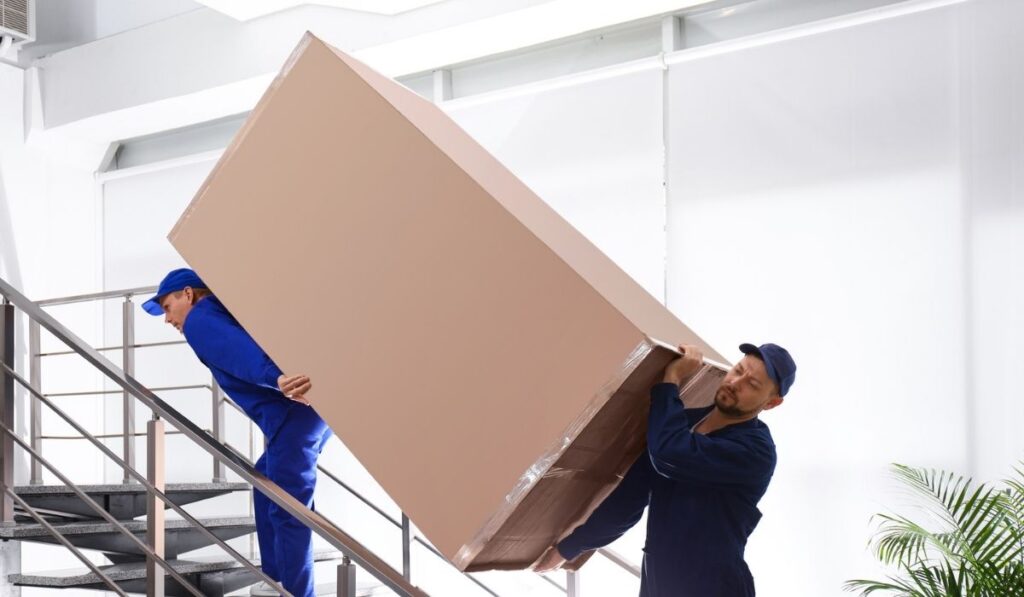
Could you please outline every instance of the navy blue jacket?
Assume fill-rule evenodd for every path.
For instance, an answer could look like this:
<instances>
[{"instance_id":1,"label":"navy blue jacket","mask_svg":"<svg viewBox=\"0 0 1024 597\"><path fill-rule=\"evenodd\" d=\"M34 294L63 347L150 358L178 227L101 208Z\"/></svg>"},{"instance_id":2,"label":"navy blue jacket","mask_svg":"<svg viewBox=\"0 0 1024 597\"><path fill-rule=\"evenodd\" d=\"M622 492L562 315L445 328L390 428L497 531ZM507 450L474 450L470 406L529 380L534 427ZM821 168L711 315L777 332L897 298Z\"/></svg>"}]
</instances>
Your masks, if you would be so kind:
<instances>
[{"instance_id":1,"label":"navy blue jacket","mask_svg":"<svg viewBox=\"0 0 1024 597\"><path fill-rule=\"evenodd\" d=\"M678 399L679 389L675 384L656 384L651 391L651 410L648 425L648 447L627 473L622 482L582 525L557 545L559 552L569 561L583 553L612 543L640 520L644 509L649 506L641 597L733 597L754 595L753 580L743 557L746 541L762 516L756 505L768 487L776 462L776 450L767 425L756 418L703 435L690 432L692 427L714 407L687 410Z\"/></svg>"},{"instance_id":2,"label":"navy blue jacket","mask_svg":"<svg viewBox=\"0 0 1024 597\"><path fill-rule=\"evenodd\" d=\"M196 303L186 317L182 328L186 340L197 356L209 369L226 394L256 423L267 438L272 438L293 403L279 390L277 381L282 372L217 298L213 296L207 296Z\"/></svg>"}]
</instances>

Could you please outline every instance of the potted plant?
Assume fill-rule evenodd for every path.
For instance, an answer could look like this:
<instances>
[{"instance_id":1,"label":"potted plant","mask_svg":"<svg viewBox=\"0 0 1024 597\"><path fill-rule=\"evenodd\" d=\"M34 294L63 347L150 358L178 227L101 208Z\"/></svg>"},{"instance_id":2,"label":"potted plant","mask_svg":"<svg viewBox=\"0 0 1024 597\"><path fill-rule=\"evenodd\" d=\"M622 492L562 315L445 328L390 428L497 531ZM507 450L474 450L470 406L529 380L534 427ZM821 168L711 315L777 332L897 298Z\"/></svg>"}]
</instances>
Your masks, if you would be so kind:
<instances>
[{"instance_id":1,"label":"potted plant","mask_svg":"<svg viewBox=\"0 0 1024 597\"><path fill-rule=\"evenodd\" d=\"M913 517L891 514L877 514L878 529L869 543L881 563L896 570L884 580L849 580L843 588L865 595L877 592L908 597L1024 597L1024 472L1015 468L1015 477L994 485L980 483L949 472L913 468L899 464L892 466L896 477L919 500L920 516Z\"/></svg>"}]
</instances>

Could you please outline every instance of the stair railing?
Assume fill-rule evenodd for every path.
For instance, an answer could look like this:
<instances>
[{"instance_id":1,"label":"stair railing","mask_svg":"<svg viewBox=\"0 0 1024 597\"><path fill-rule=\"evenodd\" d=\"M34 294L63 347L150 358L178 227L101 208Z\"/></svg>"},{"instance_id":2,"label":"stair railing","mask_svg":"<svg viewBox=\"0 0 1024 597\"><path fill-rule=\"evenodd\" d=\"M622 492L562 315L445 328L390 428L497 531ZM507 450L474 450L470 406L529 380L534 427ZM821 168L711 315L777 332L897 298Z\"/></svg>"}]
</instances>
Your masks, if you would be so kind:
<instances>
[{"instance_id":1,"label":"stair railing","mask_svg":"<svg viewBox=\"0 0 1024 597\"><path fill-rule=\"evenodd\" d=\"M168 421L186 436L286 511L322 537L345 556L345 563L339 566L339 581L344 575L346 584L337 588L343 592L351 583L353 570L345 567L350 561L363 568L386 586L401 596L427 595L388 564L325 517L308 508L258 471L221 442L216 440L121 368L116 366L6 281L0 278L0 293L4 298L3 361L4 381L0 388L0 489L4 490L0 504L0 522L13 522L13 446L16 442L32 456L34 467L46 467L119 531L127 534L147 556L148 560L164 569L188 590L202 595L162 558L162 545L154 546L144 544L44 458L41 453L14 433L14 381L27 389L36 404L36 423L29 428L37 443L41 441L38 425L41 405L45 405L125 470L125 480L134 480L146 487L153 503L162 502L195 526L233 558L284 595L284 589L166 496L161 489L135 470L130 438L134 428L134 410L125 412L125 458L119 458L106 446L39 392L37 387L14 371L14 307L48 331L120 387L126 396L137 399L152 410L154 418ZM134 342L126 335L123 364L132 367ZM38 334L30 331L30 344L38 345Z\"/></svg>"},{"instance_id":2,"label":"stair railing","mask_svg":"<svg viewBox=\"0 0 1024 597\"><path fill-rule=\"evenodd\" d=\"M75 354L81 354L76 349L44 352L40 348L40 321L30 317L29 328L30 391L32 395L29 426L32 461L30 484L42 484L42 465L38 455L42 453L42 439L82 439L82 436L43 435L41 425L40 406L46 398L123 393L124 433L90 435L95 439L122 438L124 459L116 459L124 470L123 483L137 482L130 471L134 471L135 447L132 438L143 435L151 438L152 434L134 432L134 396L128 389L50 393L37 397L32 388L41 388L42 358ZM182 345L186 341L169 341L136 343L134 331L135 296L155 294L157 287L134 288L62 297L35 302L38 307L45 307L114 299L122 299L122 344L95 348L96 353L123 350L122 363L126 375L134 375L135 349ZM154 392L204 389L211 393L212 428L204 431L251 467L254 461L254 423L246 416L250 437L247 457L239 450L225 441L226 405L245 415L244 411L221 391L216 381L211 378L211 384L176 385L149 389ZM411 534L409 518L403 512L400 520L396 519L321 464L317 468L330 480L402 532L402 578L411 579L411 543L416 543L449 565L447 558L420 536ZM640 577L640 567L612 550L603 547L597 552L636 578ZM579 596L578 572L568 571L564 587L545 575L539 575L541 579L572 597ZM213 482L225 482L226 461L213 455ZM489 595L499 597L494 590L470 574L462 574ZM350 572L339 569L339 588ZM161 444L149 446L151 452L160 449ZM181 431L168 431L166 435L186 433Z\"/></svg>"}]
</instances>

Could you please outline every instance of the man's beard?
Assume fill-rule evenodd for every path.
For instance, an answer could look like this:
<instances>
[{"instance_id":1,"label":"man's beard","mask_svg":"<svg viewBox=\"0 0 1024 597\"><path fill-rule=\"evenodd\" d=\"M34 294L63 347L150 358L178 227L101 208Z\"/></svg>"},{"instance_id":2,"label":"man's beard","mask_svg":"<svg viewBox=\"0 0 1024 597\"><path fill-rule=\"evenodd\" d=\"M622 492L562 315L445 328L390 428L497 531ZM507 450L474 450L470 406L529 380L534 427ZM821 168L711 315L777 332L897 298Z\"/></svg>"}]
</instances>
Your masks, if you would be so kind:
<instances>
[{"instance_id":1,"label":"man's beard","mask_svg":"<svg viewBox=\"0 0 1024 597\"><path fill-rule=\"evenodd\" d=\"M720 412L729 417L734 418L740 418L748 416L753 413L742 409L738 407L736 398L724 388L719 388L714 399L715 406Z\"/></svg>"}]
</instances>

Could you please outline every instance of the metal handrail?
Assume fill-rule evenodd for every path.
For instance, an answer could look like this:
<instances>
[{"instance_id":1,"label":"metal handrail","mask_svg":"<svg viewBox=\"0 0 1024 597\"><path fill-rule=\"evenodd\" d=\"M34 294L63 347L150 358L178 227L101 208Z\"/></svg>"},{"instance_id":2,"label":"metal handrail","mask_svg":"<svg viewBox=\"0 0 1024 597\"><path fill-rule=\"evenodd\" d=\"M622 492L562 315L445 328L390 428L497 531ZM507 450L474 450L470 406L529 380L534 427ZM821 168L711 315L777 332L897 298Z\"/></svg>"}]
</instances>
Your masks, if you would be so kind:
<instances>
[{"instance_id":1,"label":"metal handrail","mask_svg":"<svg viewBox=\"0 0 1024 597\"><path fill-rule=\"evenodd\" d=\"M111 515L92 498L83 491L53 465L46 460L12 430L0 422L0 430L20 446L35 457L52 473L66 485L84 502L104 519L132 541L174 578L180 582L189 592L199 597L205 596L179 573L162 557L138 538ZM12 372L8 368L8 373ZM4 488L9 492L9 488Z\"/></svg>"},{"instance_id":2,"label":"metal handrail","mask_svg":"<svg viewBox=\"0 0 1024 597\"><path fill-rule=\"evenodd\" d=\"M128 297L135 296L141 294L148 294L155 293L159 287L153 286L130 289L110 291L54 298L36 301L36 304L41 307L46 306L61 305L77 303Z\"/></svg>"},{"instance_id":3,"label":"metal handrail","mask_svg":"<svg viewBox=\"0 0 1024 597\"><path fill-rule=\"evenodd\" d=\"M38 305L52 305L131 297L138 294L156 292L156 287L119 290L57 298L37 302ZM331 471L318 462L317 469L354 497L397 528L404 529L403 523L397 520L345 482ZM58 397L121 393L123 390L103 390L101 391L53 393L45 394L50 397ZM153 392L192 389L203 389L212 390L213 386L209 384L149 388ZM440 559L450 564L445 556L421 537L413 535L412 540ZM143 348L187 344L187 341L172 341L128 344L128 348ZM459 571L468 579L490 595L497 597L497 593L480 580L467 573ZM78 354L75 350L40 352L35 356L44 357ZM567 589L544 574L537 577L564 593ZM221 395L219 403L227 403L244 416L245 412L227 396ZM84 439L79 436L53 436L39 435L38 439ZM125 345L119 344L94 349L98 351L112 351L125 349ZM237 456L252 464L252 457L247 458L227 442L222 442L233 450ZM93 436L100 438L110 438L123 437L123 432ZM633 572L624 558L621 562L609 557L613 562ZM141 436L145 433L132 433L131 436ZM218 435L208 430L204 430L216 437ZM183 433L171 431L167 435ZM250 433L253 422L249 419Z\"/></svg>"},{"instance_id":4,"label":"metal handrail","mask_svg":"<svg viewBox=\"0 0 1024 597\"><path fill-rule=\"evenodd\" d=\"M151 391L117 367L29 299L0 277L0 293L23 312L75 351L87 361L152 410L154 414L165 419L275 503L310 528L388 587L401 595L419 596L427 594L413 585L384 561L325 517L311 510L220 443L213 441L205 432ZM95 300L97 295L82 295L79 300ZM125 292L100 294L112 296L125 296ZM135 289L132 293L145 292L145 289Z\"/></svg>"},{"instance_id":5,"label":"metal handrail","mask_svg":"<svg viewBox=\"0 0 1024 597\"><path fill-rule=\"evenodd\" d=\"M102 571L77 548L67 540L63 534L58 531L44 518L9 487L4 487L4 493L10 497L15 502L60 543L71 551L75 557L85 564L93 573L97 574L100 578L109 588L123 597L127 597L127 593L122 589L106 574Z\"/></svg>"},{"instance_id":6,"label":"metal handrail","mask_svg":"<svg viewBox=\"0 0 1024 597\"><path fill-rule=\"evenodd\" d=\"M396 527L402 530L403 524L341 479L330 470L318 463L317 469L342 488L365 505ZM413 536L411 540L418 543L434 555L451 565L447 558L432 545L419 536ZM489 594L499 597L494 591L483 582L467 573L460 571L464 576ZM220 401L231 406L241 414L246 414L233 400L223 395ZM539 578L565 593L565 588L546 576L538 574ZM228 447L232 448L240 458L246 459L243 453L236 449L230 443L224 442Z\"/></svg>"},{"instance_id":7,"label":"metal handrail","mask_svg":"<svg viewBox=\"0 0 1024 597\"><path fill-rule=\"evenodd\" d=\"M640 566L636 565L614 550L607 548L599 548L597 552L636 577L640 579L642 574Z\"/></svg>"},{"instance_id":8,"label":"metal handrail","mask_svg":"<svg viewBox=\"0 0 1024 597\"><path fill-rule=\"evenodd\" d=\"M404 527L402 523L392 517L375 504L366 498L327 469L318 463L317 468L321 472L389 522L400 529ZM432 553L451 565L443 554L419 536L413 536L411 540L418 543ZM501 597L480 580L464 572L460 571L465 577L490 595L497 597ZM227 446L232 448L239 457L248 460L244 455L229 443L225 442ZM561 588L558 584L545 577L541 577L557 587Z\"/></svg>"},{"instance_id":9,"label":"metal handrail","mask_svg":"<svg viewBox=\"0 0 1024 597\"><path fill-rule=\"evenodd\" d=\"M330 479L347 491L356 498L382 516L398 528L403 528L402 523L392 517L370 501L360 493L323 466L318 464L318 470L323 473ZM445 556L432 545L419 536L415 534L411 540L418 543L431 553L450 564ZM478 579L463 572L465 576L484 590L497 597L496 593ZM556 587L564 592L566 590L562 586L546 576L538 574L539 578Z\"/></svg>"},{"instance_id":10,"label":"metal handrail","mask_svg":"<svg viewBox=\"0 0 1024 597\"><path fill-rule=\"evenodd\" d=\"M50 393L44 394L48 397L62 397L79 396L98 395L122 393L124 390L95 390L93 391L65 392L59 393ZM210 389L211 386L207 384L195 384L197 385L174 386L150 388L151 392L168 391L173 391L191 389Z\"/></svg>"},{"instance_id":11,"label":"metal handrail","mask_svg":"<svg viewBox=\"0 0 1024 597\"><path fill-rule=\"evenodd\" d=\"M186 521L195 526L206 536L223 549L237 561L251 570L273 586L278 587L276 583L234 549L214 534L204 525L181 507L175 503L161 490L133 468L126 466L125 460L117 456L105 445L93 436L71 417L49 400L34 389L25 380L6 364L0 363L3 370L22 386L92 443L114 462L120 465L154 495L183 517ZM85 501L105 519L120 530L131 535L131 539L143 547L147 554L151 554L150 548L142 543L122 525L72 482L47 461L33 448L0 422L0 429L11 435L12 440L21 446L40 463L53 473L77 495Z\"/></svg>"},{"instance_id":12,"label":"metal handrail","mask_svg":"<svg viewBox=\"0 0 1024 597\"><path fill-rule=\"evenodd\" d=\"M317 467L318 471L325 474L328 478L383 518L398 528L404 528L402 522L398 521L351 486L343 481L329 469L318 463ZM432 545L419 536L413 536L411 540L418 543L434 555L440 558L450 565L452 565L445 556ZM460 571L462 575L491 595L498 596L494 591L483 582L467 573ZM537 574L539 578L563 592L567 592L565 588L544 574ZM226 396L221 396L220 401L231 406L244 416L245 412L232 400ZM233 449L238 456L252 463L252 460L245 457L243 453L236 449L229 442L224 442L228 447ZM253 425L250 419L250 427Z\"/></svg>"},{"instance_id":13,"label":"metal handrail","mask_svg":"<svg viewBox=\"0 0 1024 597\"><path fill-rule=\"evenodd\" d=\"M137 343L129 345L128 348L142 348L188 344L182 340L177 341L169 341L146 343ZM40 352L35 356L44 357L59 356L77 354L72 350L66 351ZM125 345L111 345L111 346L95 348L99 352L111 351L124 349Z\"/></svg>"},{"instance_id":14,"label":"metal handrail","mask_svg":"<svg viewBox=\"0 0 1024 597\"><path fill-rule=\"evenodd\" d=\"M323 464L316 463L316 470L323 473L347 492L354 498L381 516L396 527L403 528L401 523L368 498L358 492L354 488L328 469ZM414 536L412 540L423 546L429 552L447 562L447 558L433 546L428 543L418 536ZM460 570L461 573L475 585L489 594L498 597L498 593L486 586L483 582L467 573ZM227 396L222 396L220 400L228 404L240 413L245 414L241 407ZM223 442L241 458L251 462L243 453L233 447L228 441ZM539 573L541 578L558 588L562 588L559 584Z\"/></svg>"},{"instance_id":15,"label":"metal handrail","mask_svg":"<svg viewBox=\"0 0 1024 597\"><path fill-rule=\"evenodd\" d=\"M57 440L74 440L87 439L82 435L38 435L38 439ZM124 437L125 433L111 433L107 434L89 434L93 437L99 439L107 439L120 438ZM147 432L135 432L127 435L134 437L148 436ZM164 435L182 435L181 431L167 431ZM204 429L205 433L210 433L210 429Z\"/></svg>"}]
</instances>

